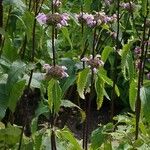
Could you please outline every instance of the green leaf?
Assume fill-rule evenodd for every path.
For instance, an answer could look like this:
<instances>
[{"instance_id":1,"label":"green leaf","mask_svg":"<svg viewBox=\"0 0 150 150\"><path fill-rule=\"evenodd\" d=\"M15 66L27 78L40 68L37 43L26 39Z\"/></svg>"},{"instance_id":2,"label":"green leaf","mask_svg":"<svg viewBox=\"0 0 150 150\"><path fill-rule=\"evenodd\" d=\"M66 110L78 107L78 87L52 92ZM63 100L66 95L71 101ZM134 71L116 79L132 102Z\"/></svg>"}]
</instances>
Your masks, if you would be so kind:
<instances>
[{"instance_id":1,"label":"green leaf","mask_svg":"<svg viewBox=\"0 0 150 150\"><path fill-rule=\"evenodd\" d=\"M104 94L104 81L99 77L98 76L95 82L95 88L97 96L97 109L99 110L101 107L103 102Z\"/></svg>"},{"instance_id":2,"label":"green leaf","mask_svg":"<svg viewBox=\"0 0 150 150\"><path fill-rule=\"evenodd\" d=\"M147 120L150 124L150 110L149 112L150 104L150 86L146 87L142 87L140 90L140 96L142 104L143 112L146 119L146 122Z\"/></svg>"},{"instance_id":3,"label":"green leaf","mask_svg":"<svg viewBox=\"0 0 150 150\"><path fill-rule=\"evenodd\" d=\"M34 138L34 146L35 150L41 150L42 141L43 139L42 140L43 133L41 132L37 132L39 133L35 135Z\"/></svg>"},{"instance_id":4,"label":"green leaf","mask_svg":"<svg viewBox=\"0 0 150 150\"><path fill-rule=\"evenodd\" d=\"M77 90L79 94L79 95L82 99L86 99L85 98L84 94L86 85L88 80L88 77L90 69L88 68L85 69L80 72L79 73L77 77Z\"/></svg>"},{"instance_id":5,"label":"green leaf","mask_svg":"<svg viewBox=\"0 0 150 150\"><path fill-rule=\"evenodd\" d=\"M147 14L148 9L147 11L147 1L149 0L141 0L142 2L142 13L145 18Z\"/></svg>"},{"instance_id":6,"label":"green leaf","mask_svg":"<svg viewBox=\"0 0 150 150\"><path fill-rule=\"evenodd\" d=\"M82 109L80 107L68 100L62 100L61 102L61 106L70 108L75 107L79 109Z\"/></svg>"},{"instance_id":7,"label":"green leaf","mask_svg":"<svg viewBox=\"0 0 150 150\"><path fill-rule=\"evenodd\" d=\"M4 4L11 5L15 5L19 10L24 11L24 10L26 6L23 2L22 0L4 0Z\"/></svg>"},{"instance_id":8,"label":"green leaf","mask_svg":"<svg viewBox=\"0 0 150 150\"><path fill-rule=\"evenodd\" d=\"M54 108L54 112L57 113L59 110L61 104L62 92L62 91L58 82L58 80L52 79L49 81L48 90L48 100L49 108L52 112Z\"/></svg>"},{"instance_id":9,"label":"green leaf","mask_svg":"<svg viewBox=\"0 0 150 150\"><path fill-rule=\"evenodd\" d=\"M134 62L132 57L132 53L131 53L130 49L133 43L133 41L129 41L129 43L124 45L122 50L121 53L121 64L122 72L124 76L124 77L127 81L129 79L131 80L135 77L135 73Z\"/></svg>"},{"instance_id":10,"label":"green leaf","mask_svg":"<svg viewBox=\"0 0 150 150\"><path fill-rule=\"evenodd\" d=\"M82 150L82 149L76 138L74 136L70 131L68 128L65 128L61 130L57 130L57 134L62 138L60 139L65 139L66 140L72 145L72 149L75 150Z\"/></svg>"},{"instance_id":11,"label":"green leaf","mask_svg":"<svg viewBox=\"0 0 150 150\"><path fill-rule=\"evenodd\" d=\"M106 72L104 71L99 70L101 71L98 73L98 76L106 83L112 87L113 87L113 82L110 78L106 76ZM118 97L120 96L120 92L117 85L115 85L115 91Z\"/></svg>"},{"instance_id":12,"label":"green leaf","mask_svg":"<svg viewBox=\"0 0 150 150\"><path fill-rule=\"evenodd\" d=\"M130 83L129 92L129 103L132 110L135 111L135 106L137 91L137 84L136 80L133 79Z\"/></svg>"},{"instance_id":13,"label":"green leaf","mask_svg":"<svg viewBox=\"0 0 150 150\"><path fill-rule=\"evenodd\" d=\"M92 146L93 150L96 150L101 147L101 146L105 141L105 135L102 133L103 129L104 128L100 127L98 128L92 132L91 139L91 148Z\"/></svg>"},{"instance_id":14,"label":"green leaf","mask_svg":"<svg viewBox=\"0 0 150 150\"><path fill-rule=\"evenodd\" d=\"M31 130L32 134L36 133L37 129L38 125L37 127L38 123L38 117L36 117L32 120L31 125Z\"/></svg>"},{"instance_id":15,"label":"green leaf","mask_svg":"<svg viewBox=\"0 0 150 150\"><path fill-rule=\"evenodd\" d=\"M73 48L71 38L70 40L70 36L67 28L66 27L62 27L64 28L61 28L61 30L64 36L68 41L71 47L71 50Z\"/></svg>"},{"instance_id":16,"label":"green leaf","mask_svg":"<svg viewBox=\"0 0 150 150\"><path fill-rule=\"evenodd\" d=\"M112 150L112 146L111 142L106 141L104 144L104 150Z\"/></svg>"},{"instance_id":17,"label":"green leaf","mask_svg":"<svg viewBox=\"0 0 150 150\"><path fill-rule=\"evenodd\" d=\"M113 50L113 48L109 46L106 46L103 51L101 56L101 60L105 63L109 55Z\"/></svg>"},{"instance_id":18,"label":"green leaf","mask_svg":"<svg viewBox=\"0 0 150 150\"><path fill-rule=\"evenodd\" d=\"M64 83L62 87L63 95L72 84L73 86L74 81L75 83L76 78L77 77L73 75L67 78L65 83Z\"/></svg>"},{"instance_id":19,"label":"green leaf","mask_svg":"<svg viewBox=\"0 0 150 150\"><path fill-rule=\"evenodd\" d=\"M19 81L13 85L9 95L9 102L8 106L12 112L14 112L16 107L17 102L22 95L24 90L26 81L24 80L20 80L22 81Z\"/></svg>"},{"instance_id":20,"label":"green leaf","mask_svg":"<svg viewBox=\"0 0 150 150\"><path fill-rule=\"evenodd\" d=\"M19 142L20 137L21 133L21 129L17 128L19 127L14 127L10 125L8 127L4 129L0 129L0 141L5 143L5 145L10 146L14 145Z\"/></svg>"},{"instance_id":21,"label":"green leaf","mask_svg":"<svg viewBox=\"0 0 150 150\"><path fill-rule=\"evenodd\" d=\"M141 139L137 139L133 144L134 148L140 148L144 143L145 142Z\"/></svg>"},{"instance_id":22,"label":"green leaf","mask_svg":"<svg viewBox=\"0 0 150 150\"><path fill-rule=\"evenodd\" d=\"M0 121L5 115L5 113L7 108L9 97L6 87L6 85L4 84L0 84Z\"/></svg>"},{"instance_id":23,"label":"green leaf","mask_svg":"<svg viewBox=\"0 0 150 150\"><path fill-rule=\"evenodd\" d=\"M15 61L14 63L13 61L12 67L11 65L10 69L8 73L7 86L11 89L14 84L18 81L19 77L22 77L20 76L24 73L26 65L26 64L20 61Z\"/></svg>"},{"instance_id":24,"label":"green leaf","mask_svg":"<svg viewBox=\"0 0 150 150\"><path fill-rule=\"evenodd\" d=\"M7 59L12 62L16 60L18 57L17 50L14 46L11 39L10 39L8 34L6 32L5 37L5 41L3 49L3 56Z\"/></svg>"},{"instance_id":25,"label":"green leaf","mask_svg":"<svg viewBox=\"0 0 150 150\"><path fill-rule=\"evenodd\" d=\"M90 11L91 7L92 0L85 0L84 2L84 6L86 11Z\"/></svg>"},{"instance_id":26,"label":"green leaf","mask_svg":"<svg viewBox=\"0 0 150 150\"><path fill-rule=\"evenodd\" d=\"M42 114L50 112L49 111L48 105L49 104L45 105L42 100L39 104L39 105L36 111L35 110L35 114L37 117L41 115Z\"/></svg>"}]
</instances>

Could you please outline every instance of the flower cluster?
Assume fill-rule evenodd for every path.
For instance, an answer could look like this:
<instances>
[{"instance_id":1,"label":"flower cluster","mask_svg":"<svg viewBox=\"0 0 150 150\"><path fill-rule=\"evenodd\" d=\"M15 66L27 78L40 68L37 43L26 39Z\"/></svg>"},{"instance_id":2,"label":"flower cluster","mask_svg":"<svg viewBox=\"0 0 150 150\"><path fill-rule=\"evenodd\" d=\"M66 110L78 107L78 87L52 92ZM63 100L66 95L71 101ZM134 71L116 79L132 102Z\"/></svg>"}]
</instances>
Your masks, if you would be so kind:
<instances>
[{"instance_id":1,"label":"flower cluster","mask_svg":"<svg viewBox=\"0 0 150 150\"><path fill-rule=\"evenodd\" d=\"M135 9L135 4L131 2L124 3L124 2L120 4L121 7L126 10L130 12L133 12Z\"/></svg>"},{"instance_id":2,"label":"flower cluster","mask_svg":"<svg viewBox=\"0 0 150 150\"><path fill-rule=\"evenodd\" d=\"M51 66L48 64L44 64L43 68L46 70L46 77L49 78L54 78L61 79L69 76L66 72L67 68L65 66L61 66L55 65L57 66Z\"/></svg>"},{"instance_id":3,"label":"flower cluster","mask_svg":"<svg viewBox=\"0 0 150 150\"><path fill-rule=\"evenodd\" d=\"M57 8L58 7L62 4L60 0L53 0L53 6Z\"/></svg>"},{"instance_id":4,"label":"flower cluster","mask_svg":"<svg viewBox=\"0 0 150 150\"><path fill-rule=\"evenodd\" d=\"M84 57L80 60L87 63L86 64L89 66L87 67L91 67L89 68L93 69L94 73L97 73L97 69L105 64L103 62L100 58L102 57L100 55L96 55L93 59L93 57L94 56L90 55L90 58Z\"/></svg>"},{"instance_id":5,"label":"flower cluster","mask_svg":"<svg viewBox=\"0 0 150 150\"><path fill-rule=\"evenodd\" d=\"M49 25L53 25L57 27L58 28L60 28L64 26L68 26L68 22L67 22L69 19L69 17L67 13L59 14L60 13L49 14L39 13L37 17L36 18L40 25L44 25L45 24Z\"/></svg>"},{"instance_id":6,"label":"flower cluster","mask_svg":"<svg viewBox=\"0 0 150 150\"><path fill-rule=\"evenodd\" d=\"M111 0L104 0L104 3L109 6L111 5L113 1Z\"/></svg>"},{"instance_id":7,"label":"flower cluster","mask_svg":"<svg viewBox=\"0 0 150 150\"><path fill-rule=\"evenodd\" d=\"M78 15L76 15L77 20L78 18L79 23L83 24L81 23L83 23L90 27L92 27L96 25L96 21L94 20L94 16L91 14L85 13L81 13Z\"/></svg>"},{"instance_id":8,"label":"flower cluster","mask_svg":"<svg viewBox=\"0 0 150 150\"><path fill-rule=\"evenodd\" d=\"M140 47L136 47L134 50L134 53L136 57L139 57L141 53L141 48Z\"/></svg>"},{"instance_id":9,"label":"flower cluster","mask_svg":"<svg viewBox=\"0 0 150 150\"><path fill-rule=\"evenodd\" d=\"M79 23L83 23L90 27L94 27L99 26L103 24L110 23L114 21L116 21L117 16L114 14L114 15L110 17L108 16L103 12L96 12L94 15L86 13L81 13L78 15L76 15L77 20L78 18Z\"/></svg>"}]
</instances>

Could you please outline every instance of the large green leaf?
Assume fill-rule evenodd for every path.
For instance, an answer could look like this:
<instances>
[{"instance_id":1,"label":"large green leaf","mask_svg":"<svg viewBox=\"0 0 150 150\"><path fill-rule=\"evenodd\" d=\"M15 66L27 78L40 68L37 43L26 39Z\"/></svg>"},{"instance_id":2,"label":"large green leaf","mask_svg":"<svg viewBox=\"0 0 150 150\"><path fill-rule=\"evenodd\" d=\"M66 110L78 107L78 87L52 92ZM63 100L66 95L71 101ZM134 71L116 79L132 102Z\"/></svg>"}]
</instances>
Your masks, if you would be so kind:
<instances>
[{"instance_id":1,"label":"large green leaf","mask_svg":"<svg viewBox=\"0 0 150 150\"><path fill-rule=\"evenodd\" d=\"M105 63L109 55L113 50L113 48L109 46L106 46L103 51L101 57L102 61Z\"/></svg>"},{"instance_id":2,"label":"large green leaf","mask_svg":"<svg viewBox=\"0 0 150 150\"><path fill-rule=\"evenodd\" d=\"M84 93L85 91L85 89L88 79L90 69L88 68L85 69L80 72L79 73L77 77L77 90L79 94L79 96L83 99L85 99Z\"/></svg>"},{"instance_id":3,"label":"large green leaf","mask_svg":"<svg viewBox=\"0 0 150 150\"><path fill-rule=\"evenodd\" d=\"M107 76L105 71L100 70L98 74L99 77L107 84L112 87L113 87L113 81L108 77ZM120 96L120 92L117 85L115 85L115 91L118 97Z\"/></svg>"},{"instance_id":4,"label":"large green leaf","mask_svg":"<svg viewBox=\"0 0 150 150\"><path fill-rule=\"evenodd\" d=\"M96 150L101 147L101 146L105 141L105 135L102 133L103 129L104 128L100 127L98 128L92 132L91 141L91 148L92 146L93 150Z\"/></svg>"},{"instance_id":5,"label":"large green leaf","mask_svg":"<svg viewBox=\"0 0 150 150\"><path fill-rule=\"evenodd\" d=\"M146 119L150 124L150 110L149 112L150 104L150 86L146 86L148 87L142 87L140 90L140 96L142 104L143 112Z\"/></svg>"},{"instance_id":6,"label":"large green leaf","mask_svg":"<svg viewBox=\"0 0 150 150\"><path fill-rule=\"evenodd\" d=\"M136 80L132 80L130 83L129 92L129 103L132 110L135 111L135 104L137 92L137 84Z\"/></svg>"},{"instance_id":7,"label":"large green leaf","mask_svg":"<svg viewBox=\"0 0 150 150\"><path fill-rule=\"evenodd\" d=\"M8 73L7 86L11 89L14 84L18 81L19 77L22 77L20 76L24 73L26 66L26 64L20 61L15 61L14 63L13 61L12 67L11 65L10 69Z\"/></svg>"},{"instance_id":8,"label":"large green leaf","mask_svg":"<svg viewBox=\"0 0 150 150\"><path fill-rule=\"evenodd\" d=\"M13 85L13 86L10 92L9 97L9 102L8 106L12 112L14 112L16 107L17 102L22 95L24 90L26 81L24 80L20 80L22 81L19 81Z\"/></svg>"},{"instance_id":9,"label":"large green leaf","mask_svg":"<svg viewBox=\"0 0 150 150\"><path fill-rule=\"evenodd\" d=\"M4 0L4 2L3 3L8 5L12 5L16 6L19 10L24 11L24 10L26 6L23 2L22 0Z\"/></svg>"},{"instance_id":10,"label":"large green leaf","mask_svg":"<svg viewBox=\"0 0 150 150\"><path fill-rule=\"evenodd\" d=\"M70 108L75 107L79 109L82 109L80 107L68 100L62 100L61 102L61 106Z\"/></svg>"},{"instance_id":11,"label":"large green leaf","mask_svg":"<svg viewBox=\"0 0 150 150\"><path fill-rule=\"evenodd\" d=\"M102 105L104 96L104 84L105 84L103 80L98 76L95 82L95 88L97 96L97 109L100 109Z\"/></svg>"},{"instance_id":12,"label":"large green leaf","mask_svg":"<svg viewBox=\"0 0 150 150\"><path fill-rule=\"evenodd\" d=\"M73 48L71 39L70 38L69 32L67 28L66 27L62 27L64 28L61 28L61 30L64 36L68 41L71 47L71 50Z\"/></svg>"},{"instance_id":13,"label":"large green leaf","mask_svg":"<svg viewBox=\"0 0 150 150\"><path fill-rule=\"evenodd\" d=\"M34 139L34 146L35 150L41 150L42 140L43 133L41 132L39 132L35 134Z\"/></svg>"},{"instance_id":14,"label":"large green leaf","mask_svg":"<svg viewBox=\"0 0 150 150\"><path fill-rule=\"evenodd\" d=\"M135 71L134 64L131 51L130 50L131 47L133 43L133 41L129 41L129 43L124 45L122 50L121 53L121 64L122 72L124 76L124 77L127 81L128 79L132 80L135 76Z\"/></svg>"},{"instance_id":15,"label":"large green leaf","mask_svg":"<svg viewBox=\"0 0 150 150\"><path fill-rule=\"evenodd\" d=\"M57 130L57 133L60 138L68 141L72 146L71 146L73 150L82 150L81 146L77 140L74 136L69 129L65 128L61 130Z\"/></svg>"},{"instance_id":16,"label":"large green leaf","mask_svg":"<svg viewBox=\"0 0 150 150\"><path fill-rule=\"evenodd\" d=\"M53 111L54 108L54 112L57 113L59 110L61 104L62 92L61 87L60 89L59 81L54 79L52 79L49 81L48 88L48 102L50 110Z\"/></svg>"},{"instance_id":17,"label":"large green leaf","mask_svg":"<svg viewBox=\"0 0 150 150\"><path fill-rule=\"evenodd\" d=\"M4 129L0 129L0 140L3 144L4 142L6 147L7 144L8 148L10 145L10 147L18 143L19 143L20 136L21 132L21 129L17 128L19 127L16 127L9 125L8 127Z\"/></svg>"}]
</instances>

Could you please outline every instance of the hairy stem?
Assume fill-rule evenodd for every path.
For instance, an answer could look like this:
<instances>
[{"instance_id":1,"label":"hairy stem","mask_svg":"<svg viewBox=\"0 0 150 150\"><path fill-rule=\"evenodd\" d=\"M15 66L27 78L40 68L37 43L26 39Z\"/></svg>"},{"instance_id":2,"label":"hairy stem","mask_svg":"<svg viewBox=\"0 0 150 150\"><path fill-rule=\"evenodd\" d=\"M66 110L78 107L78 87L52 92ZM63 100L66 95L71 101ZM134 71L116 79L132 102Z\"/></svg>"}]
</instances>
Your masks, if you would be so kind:
<instances>
[{"instance_id":1,"label":"hairy stem","mask_svg":"<svg viewBox=\"0 0 150 150\"><path fill-rule=\"evenodd\" d=\"M34 15L33 27L32 32L32 47L31 58L31 62L34 62L35 52L35 37L36 25L37 21L36 23L36 18L38 11L38 2L35 2L36 4L35 3L36 7ZM29 90L30 86L32 79L33 74L33 70L31 70L30 76L28 84L28 88Z\"/></svg>"},{"instance_id":2,"label":"hairy stem","mask_svg":"<svg viewBox=\"0 0 150 150\"><path fill-rule=\"evenodd\" d=\"M84 137L85 136L84 146L84 150L88 150L89 135L90 125L91 123L90 122L91 114L90 116L91 112L91 102L93 97L94 85L94 72L92 67L91 69L91 73L92 71L91 76L91 81L90 94L89 98L87 102L86 111L86 119L85 126L85 130L84 135L85 133ZM93 39L92 55L92 59L94 59L95 55L95 50L96 36L96 28L94 28Z\"/></svg>"},{"instance_id":3,"label":"hairy stem","mask_svg":"<svg viewBox=\"0 0 150 150\"><path fill-rule=\"evenodd\" d=\"M53 105L52 112L50 115L51 115L51 150L57 150L56 143L56 139L55 141L56 138L54 128L54 122L56 114L55 114L54 110L54 106ZM53 66L56 66L56 57L55 42L55 37L57 37L57 32L55 29L55 26L52 25L52 30L51 34L52 42L52 46L53 60ZM52 14L55 12L53 1L51 2ZM54 32L56 31L56 33Z\"/></svg>"},{"instance_id":4,"label":"hairy stem","mask_svg":"<svg viewBox=\"0 0 150 150\"><path fill-rule=\"evenodd\" d=\"M142 84L143 78L142 80L143 76L143 72L144 74L143 70L144 54L145 43L146 29L146 23L147 15L146 17L145 15L144 20L143 35L141 49L142 50L141 55L139 70L138 81L138 85L137 96L135 108L136 120L136 128L135 135L135 139L138 139L139 131L139 122L140 118L141 106L140 91Z\"/></svg>"}]
</instances>

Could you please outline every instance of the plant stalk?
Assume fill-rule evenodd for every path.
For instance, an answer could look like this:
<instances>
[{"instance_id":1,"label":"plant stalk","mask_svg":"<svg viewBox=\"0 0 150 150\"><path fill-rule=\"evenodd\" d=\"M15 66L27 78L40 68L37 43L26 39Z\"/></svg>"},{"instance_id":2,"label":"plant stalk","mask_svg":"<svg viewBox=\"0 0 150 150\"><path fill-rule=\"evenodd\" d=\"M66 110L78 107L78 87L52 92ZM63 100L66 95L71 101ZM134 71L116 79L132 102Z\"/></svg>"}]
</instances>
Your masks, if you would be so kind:
<instances>
[{"instance_id":1,"label":"plant stalk","mask_svg":"<svg viewBox=\"0 0 150 150\"><path fill-rule=\"evenodd\" d=\"M94 72L92 67L91 69L91 83L90 94L89 98L87 102L86 111L86 118L85 127L85 131L84 135L85 133L84 137L85 135L84 146L84 150L88 150L89 135L90 126L91 122L90 124L91 112L91 104L93 96L94 86ZM92 59L94 59L95 55L95 50L96 36L96 28L94 28L93 39L92 55Z\"/></svg>"},{"instance_id":2,"label":"plant stalk","mask_svg":"<svg viewBox=\"0 0 150 150\"><path fill-rule=\"evenodd\" d=\"M116 44L116 48L114 60L114 65L112 70L112 74L113 84L111 95L111 113L110 117L111 121L113 121L114 111L114 104L116 96L115 91L115 86L117 79L117 62L118 56L117 52L119 48L119 33L120 31L119 29L120 25L119 27L120 16L119 18L120 12L120 0L117 0L117 29Z\"/></svg>"},{"instance_id":3,"label":"plant stalk","mask_svg":"<svg viewBox=\"0 0 150 150\"><path fill-rule=\"evenodd\" d=\"M52 112L51 114L50 112L51 118L51 150L57 150L56 143L56 138L54 128L54 124L55 116L54 107L53 105ZM56 57L55 42L55 37L57 37L57 31L55 30L55 26L53 24L52 26L51 36L52 38L52 46L53 60L53 65L55 68L56 64ZM54 8L53 1L51 2L52 14L55 12ZM54 32L56 31L56 33Z\"/></svg>"},{"instance_id":4,"label":"plant stalk","mask_svg":"<svg viewBox=\"0 0 150 150\"><path fill-rule=\"evenodd\" d=\"M138 84L137 97L135 106L136 122L136 127L135 136L135 140L139 139L138 138L139 132L139 122L140 118L141 106L140 91L142 85L143 79L142 80L143 76L144 71L143 73L144 65L143 67L144 57L145 42L146 30L146 22L147 16L145 16L144 19L143 35L143 36L141 48L142 52L141 51L141 56L139 70L138 80Z\"/></svg>"}]
</instances>

